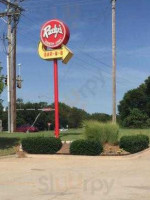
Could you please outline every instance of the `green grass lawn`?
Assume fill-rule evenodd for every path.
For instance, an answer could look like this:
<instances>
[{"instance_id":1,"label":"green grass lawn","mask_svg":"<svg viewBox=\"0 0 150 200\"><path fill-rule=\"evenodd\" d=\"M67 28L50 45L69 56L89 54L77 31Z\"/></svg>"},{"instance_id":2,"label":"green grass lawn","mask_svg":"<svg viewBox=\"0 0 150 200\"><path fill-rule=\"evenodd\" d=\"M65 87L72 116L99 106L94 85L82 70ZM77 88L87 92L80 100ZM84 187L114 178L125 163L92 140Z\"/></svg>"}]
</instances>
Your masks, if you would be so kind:
<instances>
[{"instance_id":1,"label":"green grass lawn","mask_svg":"<svg viewBox=\"0 0 150 200\"><path fill-rule=\"evenodd\" d=\"M40 136L44 135L45 137L49 137L54 136L54 131L42 131L44 132L32 133L11 133L4 132L0 133L0 156L4 155L8 155L16 153L15 152L14 146L15 146L17 142L19 142L22 138L29 137L33 137L31 136L37 137L35 136ZM71 140L82 139L83 137L83 133L84 129L71 129L69 130L64 132L60 132L60 134L61 140L66 141ZM122 129L122 128L120 129L119 138L125 135L129 135L142 134L147 135L150 139L150 129ZM6 137L6 141L5 139ZM16 139L17 137L17 141Z\"/></svg>"},{"instance_id":2,"label":"green grass lawn","mask_svg":"<svg viewBox=\"0 0 150 200\"><path fill-rule=\"evenodd\" d=\"M0 149L0 156L5 156L12 155L16 154L16 150L15 147L12 148Z\"/></svg>"},{"instance_id":3,"label":"green grass lawn","mask_svg":"<svg viewBox=\"0 0 150 200\"><path fill-rule=\"evenodd\" d=\"M119 134L119 139L123 136L133 135L138 134L142 134L147 135L150 139L150 129L125 129L121 128Z\"/></svg>"},{"instance_id":4,"label":"green grass lawn","mask_svg":"<svg viewBox=\"0 0 150 200\"><path fill-rule=\"evenodd\" d=\"M13 138L17 138L21 139L26 137L35 136L33 137L45 135L43 136L48 137L54 136L54 131L40 131L42 132L32 133L11 133L4 132L0 133L0 138L2 137ZM83 138L83 133L84 129L71 129L69 130L64 132L60 132L60 136L62 140L66 141L69 140L74 140ZM131 135L140 134L144 134L150 137L150 129L126 129L120 128L119 137L119 138L125 135Z\"/></svg>"},{"instance_id":5,"label":"green grass lawn","mask_svg":"<svg viewBox=\"0 0 150 200\"><path fill-rule=\"evenodd\" d=\"M32 133L10 133L4 132L0 133L0 138L2 137L13 138L17 138L21 139L27 137L31 137L42 136L44 135L46 137L50 137L54 136L54 131L40 131L42 132ZM64 132L60 132L60 136L62 140L66 141L67 140L74 140L80 138L82 138L83 129L71 129L69 130Z\"/></svg>"}]
</instances>

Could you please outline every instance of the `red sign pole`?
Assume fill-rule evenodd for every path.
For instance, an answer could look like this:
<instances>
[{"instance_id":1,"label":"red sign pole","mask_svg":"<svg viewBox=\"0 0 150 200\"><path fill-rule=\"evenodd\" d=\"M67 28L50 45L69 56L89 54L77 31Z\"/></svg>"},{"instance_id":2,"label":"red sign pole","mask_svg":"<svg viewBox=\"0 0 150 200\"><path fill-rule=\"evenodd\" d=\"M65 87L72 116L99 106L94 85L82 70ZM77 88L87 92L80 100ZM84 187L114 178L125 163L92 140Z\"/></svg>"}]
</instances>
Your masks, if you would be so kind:
<instances>
[{"instance_id":1,"label":"red sign pole","mask_svg":"<svg viewBox=\"0 0 150 200\"><path fill-rule=\"evenodd\" d=\"M58 95L58 66L57 59L55 59L54 62L54 94L55 108L55 137L58 138L59 136L59 110Z\"/></svg>"},{"instance_id":2,"label":"red sign pole","mask_svg":"<svg viewBox=\"0 0 150 200\"><path fill-rule=\"evenodd\" d=\"M55 112L55 137L58 138L59 136L59 106L58 87L58 65L57 60L62 60L64 64L68 64L67 63L71 58L73 55L73 53L65 46L68 42L69 41L70 33L68 26L61 21L57 19L52 19L43 24L40 34L40 40L38 50L40 57L45 60L54 61L54 92ZM49 111L49 107L48 109L46 108L47 109L43 109L44 112ZM49 48L51 49L53 50L49 50Z\"/></svg>"}]
</instances>

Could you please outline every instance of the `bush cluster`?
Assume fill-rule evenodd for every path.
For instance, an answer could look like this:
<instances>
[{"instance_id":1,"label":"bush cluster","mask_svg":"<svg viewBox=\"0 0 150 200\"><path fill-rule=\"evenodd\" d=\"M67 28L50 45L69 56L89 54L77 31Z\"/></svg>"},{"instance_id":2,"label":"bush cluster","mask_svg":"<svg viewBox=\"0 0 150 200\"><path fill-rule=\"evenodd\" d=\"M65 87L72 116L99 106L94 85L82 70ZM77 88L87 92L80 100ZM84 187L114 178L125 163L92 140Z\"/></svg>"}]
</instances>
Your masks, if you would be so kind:
<instances>
[{"instance_id":1,"label":"bush cluster","mask_svg":"<svg viewBox=\"0 0 150 200\"><path fill-rule=\"evenodd\" d=\"M27 152L27 153L36 154L54 154L61 149L62 145L62 143L60 139L57 139L53 137L29 137L22 139L22 144L23 150Z\"/></svg>"},{"instance_id":2,"label":"bush cluster","mask_svg":"<svg viewBox=\"0 0 150 200\"><path fill-rule=\"evenodd\" d=\"M103 149L102 144L101 146L100 142L87 140L77 140L73 142L72 142L70 146L70 154L75 155L92 155L90 156L100 155L102 153Z\"/></svg>"},{"instance_id":3,"label":"bush cluster","mask_svg":"<svg viewBox=\"0 0 150 200\"><path fill-rule=\"evenodd\" d=\"M120 148L122 148L126 151L131 153L135 153L143 150L149 147L149 137L145 135L137 135L133 136L123 136L120 140Z\"/></svg>"},{"instance_id":4,"label":"bush cluster","mask_svg":"<svg viewBox=\"0 0 150 200\"><path fill-rule=\"evenodd\" d=\"M0 149L6 149L11 148L15 146L19 145L19 141L20 143L19 138L13 138L1 137L0 140Z\"/></svg>"},{"instance_id":5,"label":"bush cluster","mask_svg":"<svg viewBox=\"0 0 150 200\"><path fill-rule=\"evenodd\" d=\"M97 121L93 121L89 120L91 121L85 121L84 124L85 128L84 135L85 139L98 141L102 144L107 143L111 144L115 144L118 143L119 126L110 122L106 123L102 123Z\"/></svg>"}]
</instances>

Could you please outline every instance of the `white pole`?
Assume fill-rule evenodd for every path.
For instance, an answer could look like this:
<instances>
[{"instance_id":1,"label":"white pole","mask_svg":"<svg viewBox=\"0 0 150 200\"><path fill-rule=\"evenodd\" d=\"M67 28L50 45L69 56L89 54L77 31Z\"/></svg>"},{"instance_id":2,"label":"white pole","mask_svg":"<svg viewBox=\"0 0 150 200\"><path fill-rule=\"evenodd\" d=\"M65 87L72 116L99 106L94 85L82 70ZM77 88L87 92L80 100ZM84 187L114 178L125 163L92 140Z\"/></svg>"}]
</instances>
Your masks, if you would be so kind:
<instances>
[{"instance_id":1,"label":"white pole","mask_svg":"<svg viewBox=\"0 0 150 200\"><path fill-rule=\"evenodd\" d=\"M10 112L11 112L10 95L10 91L11 93L10 86L10 70L11 62L10 64L11 60L11 57L10 59L11 53L11 18L12 17L8 16L8 32L7 36L8 42L8 46L7 61L7 90L8 96L7 94L8 104L8 131L10 134L11 124L10 126L11 120L11 116ZM8 4L8 12L10 7ZM10 0L7 1L10 2Z\"/></svg>"},{"instance_id":2,"label":"white pole","mask_svg":"<svg viewBox=\"0 0 150 200\"><path fill-rule=\"evenodd\" d=\"M113 110L112 118L112 122L115 123L116 123L116 0L112 0L112 65L113 63L112 72L112 82L113 88L112 86L113 91L112 98L113 101L112 106L113 104L112 108L113 106L112 112Z\"/></svg>"}]
</instances>

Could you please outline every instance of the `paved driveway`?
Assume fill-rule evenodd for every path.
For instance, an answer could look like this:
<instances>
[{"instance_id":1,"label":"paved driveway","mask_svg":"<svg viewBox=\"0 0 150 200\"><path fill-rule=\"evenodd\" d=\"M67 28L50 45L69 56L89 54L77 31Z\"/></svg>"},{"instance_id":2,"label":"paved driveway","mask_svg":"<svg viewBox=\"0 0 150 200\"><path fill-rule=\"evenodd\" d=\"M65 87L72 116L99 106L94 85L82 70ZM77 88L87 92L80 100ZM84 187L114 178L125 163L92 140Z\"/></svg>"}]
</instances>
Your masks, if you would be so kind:
<instances>
[{"instance_id":1,"label":"paved driveway","mask_svg":"<svg viewBox=\"0 0 150 200\"><path fill-rule=\"evenodd\" d=\"M72 200L150 200L150 151L146 151L145 153L134 156L120 158L92 157L66 156L34 156L26 158L11 158L0 159L0 200Z\"/></svg>"}]
</instances>

